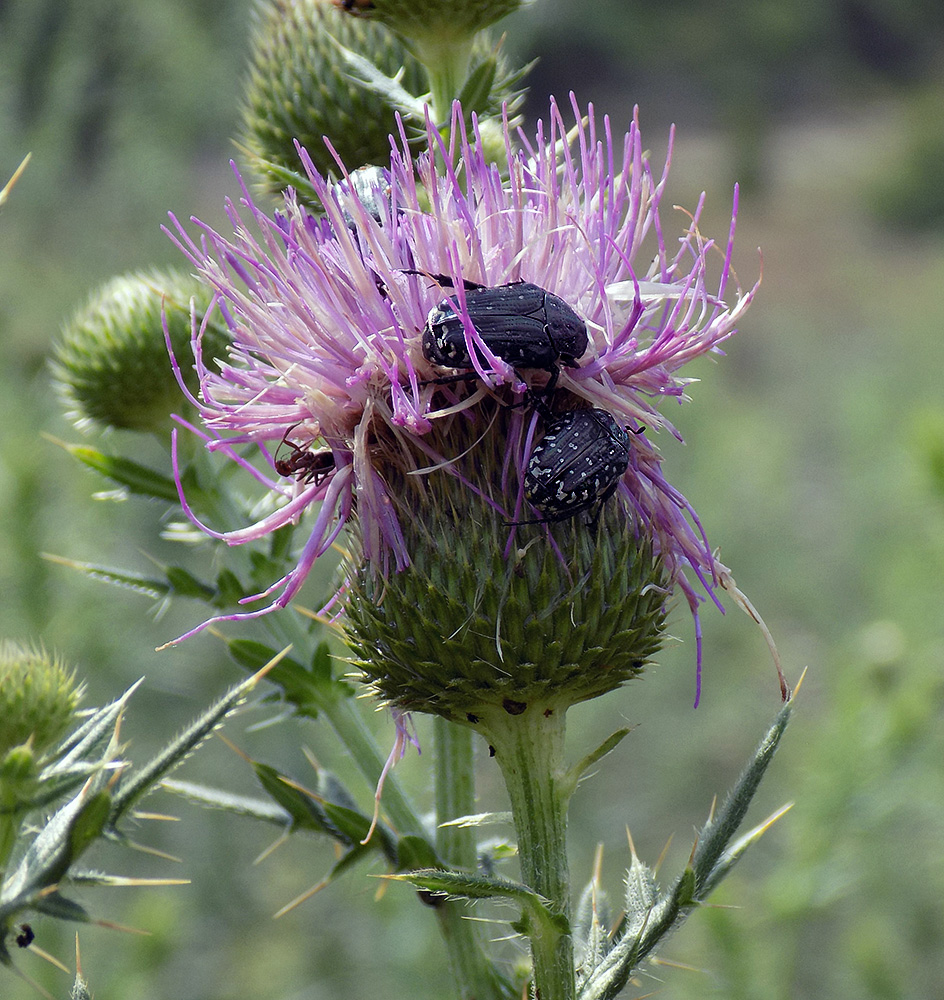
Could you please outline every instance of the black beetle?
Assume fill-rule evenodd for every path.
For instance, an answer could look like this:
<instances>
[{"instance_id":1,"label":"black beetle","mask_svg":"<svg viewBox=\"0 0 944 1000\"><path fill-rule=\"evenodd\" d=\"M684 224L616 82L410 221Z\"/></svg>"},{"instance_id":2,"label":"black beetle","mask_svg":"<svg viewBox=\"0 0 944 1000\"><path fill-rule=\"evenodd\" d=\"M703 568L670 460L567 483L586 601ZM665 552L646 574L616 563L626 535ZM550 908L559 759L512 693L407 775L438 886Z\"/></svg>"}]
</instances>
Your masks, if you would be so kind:
<instances>
[{"instance_id":1,"label":"black beetle","mask_svg":"<svg viewBox=\"0 0 944 1000\"><path fill-rule=\"evenodd\" d=\"M492 353L515 368L543 369L552 375L543 394L550 394L557 380L560 364L577 368L577 360L586 350L589 342L586 323L563 299L533 283L522 281L489 287L465 280L464 285L467 312L480 338ZM429 312L422 340L422 350L427 361L440 367L470 369L474 367L462 320L452 299L445 298ZM442 285L451 286L453 281L444 275L431 275ZM486 360L477 354L480 367L489 368ZM458 379L476 376L463 374Z\"/></svg>"},{"instance_id":2,"label":"black beetle","mask_svg":"<svg viewBox=\"0 0 944 1000\"><path fill-rule=\"evenodd\" d=\"M532 452L525 475L525 492L530 502L543 512L545 521L560 521L572 516L596 503L603 504L615 491L628 466L630 458L630 441L628 432L605 409L594 408L569 411L552 417L546 425L545 435Z\"/></svg>"},{"instance_id":3,"label":"black beetle","mask_svg":"<svg viewBox=\"0 0 944 1000\"><path fill-rule=\"evenodd\" d=\"M19 924L19 931L15 938L16 944L21 948L29 947L35 939L35 934L30 924L26 923Z\"/></svg>"},{"instance_id":4,"label":"black beetle","mask_svg":"<svg viewBox=\"0 0 944 1000\"><path fill-rule=\"evenodd\" d=\"M278 458L278 449L272 463L277 473L285 478L294 477L300 482L319 484L335 469L334 455L330 449L322 449L314 451L307 450L291 441L287 440L287 436L297 424L287 429L280 443L279 448L284 444L292 447L292 453L285 459Z\"/></svg>"}]
</instances>

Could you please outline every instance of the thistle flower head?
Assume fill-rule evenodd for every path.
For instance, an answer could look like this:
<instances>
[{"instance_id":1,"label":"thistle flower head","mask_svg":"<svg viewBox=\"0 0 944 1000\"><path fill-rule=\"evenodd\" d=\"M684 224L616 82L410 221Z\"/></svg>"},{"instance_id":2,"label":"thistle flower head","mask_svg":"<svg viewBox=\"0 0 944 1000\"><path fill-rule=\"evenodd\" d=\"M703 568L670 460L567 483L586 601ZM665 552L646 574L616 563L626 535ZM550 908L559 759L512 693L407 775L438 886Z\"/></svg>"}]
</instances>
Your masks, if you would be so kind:
<instances>
[{"instance_id":1,"label":"thistle flower head","mask_svg":"<svg viewBox=\"0 0 944 1000\"><path fill-rule=\"evenodd\" d=\"M315 508L311 531L297 566L268 592L279 594L264 611L287 604L345 524L354 526L362 566L385 580L410 566L426 514L423 497L447 481L501 528L506 561L537 535L553 536L525 495L526 470L544 424L557 413L598 408L629 430L626 472L613 480L614 503L627 527L657 562L665 593L680 588L693 610L716 583L716 566L696 516L682 495L666 481L654 439L659 432L679 436L659 407L665 398L681 400L688 380L677 373L688 360L714 349L731 334L756 290L729 289L736 199L728 240L718 247L699 232L699 209L684 219L678 240L669 241L659 210L669 165L657 173L644 155L637 120L623 138L572 102L577 123L569 133L556 103L533 137L505 129L503 163L489 162L475 124L469 132L456 105L448 141L429 125L426 150L414 163L403 131L391 155L388 175L369 197L358 184L329 185L302 148L301 159L325 212L317 220L287 191L283 212L271 218L258 208L244 185L241 206L227 205L234 232L229 237L197 222L203 237L196 242L176 220L174 237L215 294L215 308L233 335L229 359L216 369L203 364L201 325L193 329L200 408L210 447L241 461L233 447L252 441L263 446L271 471L266 483L284 502L255 526L208 531L232 544L253 541ZM556 296L586 325L588 347L578 358L531 368L484 335L475 299L480 289L519 283ZM431 312L460 323L467 364L454 372L429 347ZM437 501L457 511L466 502L442 497ZM465 512L471 531L480 514Z\"/></svg>"}]
</instances>

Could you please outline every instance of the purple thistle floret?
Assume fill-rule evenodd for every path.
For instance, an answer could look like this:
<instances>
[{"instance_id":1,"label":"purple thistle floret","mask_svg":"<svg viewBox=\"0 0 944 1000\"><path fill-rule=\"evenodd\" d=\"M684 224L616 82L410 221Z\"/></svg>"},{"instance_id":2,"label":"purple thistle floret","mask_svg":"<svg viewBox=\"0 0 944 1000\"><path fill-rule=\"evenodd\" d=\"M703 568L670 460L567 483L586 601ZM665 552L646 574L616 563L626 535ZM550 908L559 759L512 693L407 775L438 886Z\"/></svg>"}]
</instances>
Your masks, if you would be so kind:
<instances>
[{"instance_id":1,"label":"purple thistle floret","mask_svg":"<svg viewBox=\"0 0 944 1000\"><path fill-rule=\"evenodd\" d=\"M736 191L727 242L718 247L698 231L703 196L675 243L667 241L659 212L672 149L659 176L644 156L636 117L624 138L613 137L608 117L599 133L592 107L584 118L572 97L577 124L570 135L556 103L533 138L505 133L505 160L488 163L475 121L469 134L456 105L447 142L428 124L428 151L413 163L403 128L390 157L389 182L361 202L351 181L334 186L316 171L303 148L299 155L325 216L316 220L290 189L282 212L272 218L256 205L244 184L240 208L226 204L235 234L226 237L197 220L202 237L197 243L172 215L177 243L215 293L215 310L233 335L229 359L210 368L201 357L202 324L195 318L193 344L201 390L196 404L205 427L206 447L243 462L234 447L252 441L262 446L274 474L253 473L285 502L253 526L208 533L231 544L251 543L321 504L296 568L260 596L278 595L260 611L219 616L228 620L256 616L287 605L346 523L355 519L363 558L383 575L402 570L411 560L372 445L380 431L428 467L449 465L436 428L502 384L521 394L521 375L482 344L468 316L463 281L492 286L526 280L559 296L586 321L591 345L576 367L562 367L557 390L610 412L623 425L646 432L631 435L631 461L617 493L693 610L698 638L697 604L719 585L719 569L694 510L665 478L652 437L659 430L681 437L658 407L666 397L681 401L689 380L676 374L684 364L728 339L758 288L743 291L733 278L731 260L737 205ZM421 353L422 335L430 310L448 295L463 321L477 380L447 386L430 381L442 375ZM279 447L302 448L314 442L333 457L318 476L276 477L273 462ZM507 449L521 483L540 416L534 407L517 411ZM499 511L510 523L530 517L520 484L516 509ZM532 389L548 379L547 372L528 373ZM724 299L730 283L735 286L730 305Z\"/></svg>"}]
</instances>

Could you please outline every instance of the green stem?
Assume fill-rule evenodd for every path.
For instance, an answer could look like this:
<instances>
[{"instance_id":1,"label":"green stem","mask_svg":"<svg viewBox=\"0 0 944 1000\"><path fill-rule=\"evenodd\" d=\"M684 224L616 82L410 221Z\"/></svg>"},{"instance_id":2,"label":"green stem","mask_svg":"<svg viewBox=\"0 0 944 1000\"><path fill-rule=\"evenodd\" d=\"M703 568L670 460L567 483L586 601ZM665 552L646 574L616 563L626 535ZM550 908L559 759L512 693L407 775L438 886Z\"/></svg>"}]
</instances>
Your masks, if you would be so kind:
<instances>
[{"instance_id":1,"label":"green stem","mask_svg":"<svg viewBox=\"0 0 944 1000\"><path fill-rule=\"evenodd\" d=\"M343 745L370 784L377 786L387 757L382 753L351 697L341 696L325 702L323 713ZM428 841L429 833L392 773L388 772L384 780L382 803L383 810L389 818L398 835L414 834Z\"/></svg>"},{"instance_id":2,"label":"green stem","mask_svg":"<svg viewBox=\"0 0 944 1000\"><path fill-rule=\"evenodd\" d=\"M0 872L6 870L8 861L16 844L17 835L22 817L14 812L12 816L0 818Z\"/></svg>"},{"instance_id":3,"label":"green stem","mask_svg":"<svg viewBox=\"0 0 944 1000\"><path fill-rule=\"evenodd\" d=\"M452 102L459 97L468 76L472 45L472 38L449 38L437 33L418 41L414 38L414 46L417 56L424 64L428 72L430 85L430 103L435 123L441 127L448 127L452 109Z\"/></svg>"},{"instance_id":4,"label":"green stem","mask_svg":"<svg viewBox=\"0 0 944 1000\"><path fill-rule=\"evenodd\" d=\"M458 902L447 902L437 907L437 916L449 957L451 969L461 1000L507 1000L512 994L511 986L500 975L483 950L475 924L468 919L468 905ZM475 805L473 744L474 734L470 730L437 717L434 721L435 779L435 804L438 823L474 813ZM437 853L444 863L453 868L474 871L477 863L476 836L473 828L438 825L436 833Z\"/></svg>"},{"instance_id":5,"label":"green stem","mask_svg":"<svg viewBox=\"0 0 944 1000\"><path fill-rule=\"evenodd\" d=\"M493 748L509 794L516 830L522 881L548 901L553 912L563 918L567 927L570 920L570 892L566 842L567 807L573 784L564 763L565 710L558 706L531 703L521 714L512 715L503 709L496 709L482 717L485 734ZM572 935L546 926L534 927L529 930L532 954L535 991L540 1000L573 1000L576 993Z\"/></svg>"},{"instance_id":6,"label":"green stem","mask_svg":"<svg viewBox=\"0 0 944 1000\"><path fill-rule=\"evenodd\" d=\"M470 815L475 811L475 796L473 750L473 731L437 717L434 721L435 769L435 804L438 823ZM442 860L452 867L474 870L477 863L476 839L474 829L469 827L439 826L436 832L437 851Z\"/></svg>"}]
</instances>

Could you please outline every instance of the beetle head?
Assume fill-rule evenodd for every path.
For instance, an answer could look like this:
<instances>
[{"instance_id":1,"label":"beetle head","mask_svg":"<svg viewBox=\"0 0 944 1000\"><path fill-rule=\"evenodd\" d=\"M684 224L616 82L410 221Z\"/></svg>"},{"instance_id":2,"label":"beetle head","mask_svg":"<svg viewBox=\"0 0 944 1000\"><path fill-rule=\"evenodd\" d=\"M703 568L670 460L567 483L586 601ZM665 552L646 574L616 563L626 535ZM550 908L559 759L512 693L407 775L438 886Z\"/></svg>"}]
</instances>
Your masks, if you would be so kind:
<instances>
[{"instance_id":1,"label":"beetle head","mask_svg":"<svg viewBox=\"0 0 944 1000\"><path fill-rule=\"evenodd\" d=\"M574 367L576 362L585 352L589 344L586 323L566 302L548 292L545 298L545 314L548 333L562 363Z\"/></svg>"}]
</instances>

